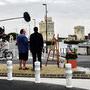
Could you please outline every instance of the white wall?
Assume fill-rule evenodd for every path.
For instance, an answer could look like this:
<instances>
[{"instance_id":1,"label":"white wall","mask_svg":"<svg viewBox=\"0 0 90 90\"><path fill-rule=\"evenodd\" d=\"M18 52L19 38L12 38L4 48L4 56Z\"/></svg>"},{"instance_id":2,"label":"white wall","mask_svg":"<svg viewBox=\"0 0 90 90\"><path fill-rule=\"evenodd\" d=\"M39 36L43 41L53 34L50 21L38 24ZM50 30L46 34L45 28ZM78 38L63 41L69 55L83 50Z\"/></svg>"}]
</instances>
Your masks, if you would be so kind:
<instances>
[{"instance_id":1,"label":"white wall","mask_svg":"<svg viewBox=\"0 0 90 90\"><path fill-rule=\"evenodd\" d=\"M85 48L81 48L81 47L77 49L77 53L80 54L87 54L87 49Z\"/></svg>"}]
</instances>

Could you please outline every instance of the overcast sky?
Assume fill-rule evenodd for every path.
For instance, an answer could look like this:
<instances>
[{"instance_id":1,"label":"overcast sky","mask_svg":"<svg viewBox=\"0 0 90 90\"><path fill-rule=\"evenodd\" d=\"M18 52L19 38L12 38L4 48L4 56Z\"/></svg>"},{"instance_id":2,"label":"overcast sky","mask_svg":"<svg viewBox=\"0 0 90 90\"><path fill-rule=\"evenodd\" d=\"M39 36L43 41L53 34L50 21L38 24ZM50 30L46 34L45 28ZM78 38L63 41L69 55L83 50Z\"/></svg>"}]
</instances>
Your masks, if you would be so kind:
<instances>
[{"instance_id":1,"label":"overcast sky","mask_svg":"<svg viewBox=\"0 0 90 90\"><path fill-rule=\"evenodd\" d=\"M81 26L85 26L85 34L90 33L90 0L46 0L48 1L44 0L0 0L0 20L13 17L21 17L23 16L23 12L27 11L27 13L28 11L31 17L31 22L29 23L27 23L22 19L10 21L4 22L0 22L0 26L5 26L6 30L6 33L11 32L19 32L20 29L23 28L27 29L28 32L29 28L29 24L30 24L30 32L34 31L32 29L34 25L34 23L33 19L36 19L37 27L38 25L38 24L42 19L43 21L43 19L45 15L45 8L42 4L46 2L48 6L48 16L52 17L53 20L55 24L55 31L56 35L58 32L60 36L68 36L68 34L73 34L74 32L74 26L81 25Z\"/></svg>"}]
</instances>

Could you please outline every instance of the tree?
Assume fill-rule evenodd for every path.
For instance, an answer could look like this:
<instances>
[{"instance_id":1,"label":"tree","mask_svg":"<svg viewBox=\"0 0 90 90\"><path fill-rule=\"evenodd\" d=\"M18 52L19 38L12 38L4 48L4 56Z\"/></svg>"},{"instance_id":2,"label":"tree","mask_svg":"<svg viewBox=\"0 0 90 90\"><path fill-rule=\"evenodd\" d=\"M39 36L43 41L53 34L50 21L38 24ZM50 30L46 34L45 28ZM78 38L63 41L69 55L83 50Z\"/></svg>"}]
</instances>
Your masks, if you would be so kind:
<instances>
[{"instance_id":1,"label":"tree","mask_svg":"<svg viewBox=\"0 0 90 90\"><path fill-rule=\"evenodd\" d=\"M16 40L16 38L18 34L14 32L12 32L8 34L9 39L11 34L13 36L13 40Z\"/></svg>"}]
</instances>

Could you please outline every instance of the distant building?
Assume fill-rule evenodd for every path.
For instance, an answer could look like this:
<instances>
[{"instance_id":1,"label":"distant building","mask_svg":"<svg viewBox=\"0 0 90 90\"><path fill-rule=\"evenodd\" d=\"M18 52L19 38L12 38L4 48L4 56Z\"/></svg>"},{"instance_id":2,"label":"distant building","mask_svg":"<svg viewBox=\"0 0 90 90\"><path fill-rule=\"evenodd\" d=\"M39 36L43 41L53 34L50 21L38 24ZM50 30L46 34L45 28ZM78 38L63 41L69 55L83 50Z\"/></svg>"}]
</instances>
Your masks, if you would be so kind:
<instances>
[{"instance_id":1,"label":"distant building","mask_svg":"<svg viewBox=\"0 0 90 90\"><path fill-rule=\"evenodd\" d=\"M74 33L77 37L77 40L84 40L85 38L85 32L84 28L85 30L84 26L75 26L74 29Z\"/></svg>"},{"instance_id":2,"label":"distant building","mask_svg":"<svg viewBox=\"0 0 90 90\"><path fill-rule=\"evenodd\" d=\"M77 36L76 38L76 35L68 35L68 40L76 40Z\"/></svg>"},{"instance_id":3,"label":"distant building","mask_svg":"<svg viewBox=\"0 0 90 90\"><path fill-rule=\"evenodd\" d=\"M53 38L54 32L54 22L52 21L52 17L47 17L47 41L51 40ZM43 22L42 20L39 24L39 28L41 34L42 33L44 40L46 40L46 25L45 18Z\"/></svg>"}]
</instances>

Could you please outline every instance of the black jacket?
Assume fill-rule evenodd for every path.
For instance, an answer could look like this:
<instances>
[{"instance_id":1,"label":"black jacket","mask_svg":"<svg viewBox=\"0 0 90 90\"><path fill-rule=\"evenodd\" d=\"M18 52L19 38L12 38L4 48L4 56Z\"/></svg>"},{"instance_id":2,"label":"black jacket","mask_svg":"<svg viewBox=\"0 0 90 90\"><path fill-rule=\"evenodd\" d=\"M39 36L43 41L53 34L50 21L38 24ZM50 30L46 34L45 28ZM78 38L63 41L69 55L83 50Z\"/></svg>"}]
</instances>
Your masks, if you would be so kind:
<instances>
[{"instance_id":1,"label":"black jacket","mask_svg":"<svg viewBox=\"0 0 90 90\"><path fill-rule=\"evenodd\" d=\"M36 32L30 35L30 51L33 52L42 52L43 46L43 39L42 34L41 34L37 32Z\"/></svg>"}]
</instances>

